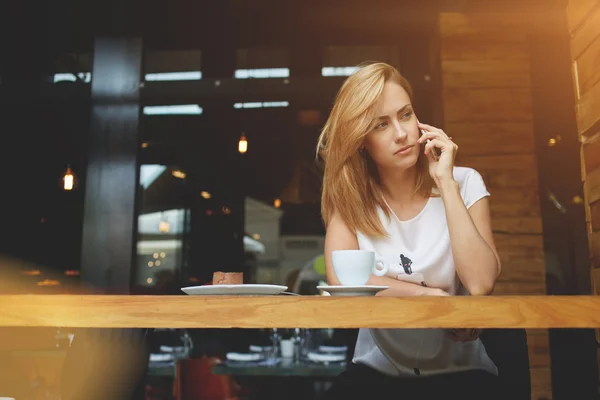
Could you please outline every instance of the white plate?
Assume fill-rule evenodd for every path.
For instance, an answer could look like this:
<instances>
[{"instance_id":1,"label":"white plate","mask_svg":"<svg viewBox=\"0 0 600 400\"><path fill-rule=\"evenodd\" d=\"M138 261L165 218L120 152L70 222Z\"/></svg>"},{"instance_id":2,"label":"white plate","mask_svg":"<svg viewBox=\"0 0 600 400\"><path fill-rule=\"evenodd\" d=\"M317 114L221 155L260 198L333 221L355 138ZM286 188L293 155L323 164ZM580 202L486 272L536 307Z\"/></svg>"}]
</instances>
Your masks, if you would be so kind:
<instances>
[{"instance_id":1,"label":"white plate","mask_svg":"<svg viewBox=\"0 0 600 400\"><path fill-rule=\"evenodd\" d=\"M248 349L252 352L258 353L267 352L272 350L272 346L266 346L250 345Z\"/></svg>"},{"instance_id":2,"label":"white plate","mask_svg":"<svg viewBox=\"0 0 600 400\"><path fill-rule=\"evenodd\" d=\"M310 361L317 362L322 362L326 363L331 362L341 362L346 360L346 356L343 354L323 354L311 352L307 353L307 357Z\"/></svg>"},{"instance_id":3,"label":"white plate","mask_svg":"<svg viewBox=\"0 0 600 400\"><path fill-rule=\"evenodd\" d=\"M362 285L354 286L335 286L323 285L321 286L317 286L317 289L322 290L328 292L333 296L373 296L377 293L381 291L389 288L389 286Z\"/></svg>"},{"instance_id":4,"label":"white plate","mask_svg":"<svg viewBox=\"0 0 600 400\"><path fill-rule=\"evenodd\" d=\"M170 361L174 360L174 356L171 354L150 354L149 361L154 362L163 362Z\"/></svg>"},{"instance_id":5,"label":"white plate","mask_svg":"<svg viewBox=\"0 0 600 400\"><path fill-rule=\"evenodd\" d=\"M347 346L319 346L319 351L323 353L338 353L345 352L349 349L348 348Z\"/></svg>"},{"instance_id":6,"label":"white plate","mask_svg":"<svg viewBox=\"0 0 600 400\"><path fill-rule=\"evenodd\" d=\"M239 353L231 352L226 354L226 358L229 360L234 361L259 361L263 359L263 358L262 354L254 353Z\"/></svg>"},{"instance_id":7,"label":"white plate","mask_svg":"<svg viewBox=\"0 0 600 400\"><path fill-rule=\"evenodd\" d=\"M185 287L181 289L184 292L189 295L275 295L287 290L287 286L263 284L239 284L235 285L209 285Z\"/></svg>"}]
</instances>

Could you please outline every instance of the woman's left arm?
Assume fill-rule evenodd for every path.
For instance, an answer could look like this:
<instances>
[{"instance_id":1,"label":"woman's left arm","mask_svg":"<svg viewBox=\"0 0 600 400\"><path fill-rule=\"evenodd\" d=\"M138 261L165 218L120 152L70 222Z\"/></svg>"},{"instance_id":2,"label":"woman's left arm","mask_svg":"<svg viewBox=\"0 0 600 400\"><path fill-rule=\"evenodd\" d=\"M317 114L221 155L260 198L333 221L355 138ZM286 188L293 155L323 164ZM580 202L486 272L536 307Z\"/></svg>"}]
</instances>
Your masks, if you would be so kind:
<instances>
[{"instance_id":1,"label":"woman's left arm","mask_svg":"<svg viewBox=\"0 0 600 400\"><path fill-rule=\"evenodd\" d=\"M457 273L462 283L471 295L488 295L492 293L496 281L501 271L500 261L494 244L491 226L488 197L484 197L467 209L460 194L458 183L454 179L438 180L438 187L445 206L452 251Z\"/></svg>"},{"instance_id":2,"label":"woman's left arm","mask_svg":"<svg viewBox=\"0 0 600 400\"><path fill-rule=\"evenodd\" d=\"M454 161L458 146L441 130L425 124L418 124L424 133L419 140L420 144L430 140L425 146L425 153L428 157L430 174L434 180L439 190L444 203L452 250L457 273L462 283L471 295L488 295L492 293L496 281L501 271L500 261L494 244L489 209L489 202L487 197L481 198L467 209L460 193L460 188L453 175ZM441 154L437 162L432 156L435 147L441 149Z\"/></svg>"}]
</instances>

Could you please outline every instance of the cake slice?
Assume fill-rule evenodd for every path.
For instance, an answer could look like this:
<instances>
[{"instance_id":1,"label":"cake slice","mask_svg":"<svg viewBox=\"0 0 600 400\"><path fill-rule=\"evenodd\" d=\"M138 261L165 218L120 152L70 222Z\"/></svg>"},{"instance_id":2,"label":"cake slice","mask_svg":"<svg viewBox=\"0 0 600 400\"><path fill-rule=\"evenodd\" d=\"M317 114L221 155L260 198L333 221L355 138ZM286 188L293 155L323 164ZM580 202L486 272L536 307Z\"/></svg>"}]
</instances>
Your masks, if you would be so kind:
<instances>
[{"instance_id":1,"label":"cake slice","mask_svg":"<svg viewBox=\"0 0 600 400\"><path fill-rule=\"evenodd\" d=\"M224 285L243 284L243 272L224 272L218 271L213 273L213 278L212 285Z\"/></svg>"}]
</instances>

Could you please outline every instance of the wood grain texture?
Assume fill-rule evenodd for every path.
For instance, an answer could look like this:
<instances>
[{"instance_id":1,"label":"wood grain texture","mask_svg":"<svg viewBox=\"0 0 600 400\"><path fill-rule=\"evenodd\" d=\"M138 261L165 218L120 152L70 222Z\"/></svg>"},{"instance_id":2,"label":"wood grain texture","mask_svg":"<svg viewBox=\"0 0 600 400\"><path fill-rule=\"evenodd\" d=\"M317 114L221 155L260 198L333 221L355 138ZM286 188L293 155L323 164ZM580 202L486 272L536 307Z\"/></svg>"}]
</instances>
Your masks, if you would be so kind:
<instances>
[{"instance_id":1,"label":"wood grain texture","mask_svg":"<svg viewBox=\"0 0 600 400\"><path fill-rule=\"evenodd\" d=\"M533 127L532 122L521 122L505 121L493 123L468 121L470 122L448 122L445 126L445 132L452 136L454 141L458 144L460 156L478 156L490 154L500 155L511 154L532 154L534 150Z\"/></svg>"},{"instance_id":2,"label":"wood grain texture","mask_svg":"<svg viewBox=\"0 0 600 400\"><path fill-rule=\"evenodd\" d=\"M548 400L552 399L551 367L544 367L532 368L530 372L531 382L531 400Z\"/></svg>"},{"instance_id":3,"label":"wood grain texture","mask_svg":"<svg viewBox=\"0 0 600 400\"><path fill-rule=\"evenodd\" d=\"M538 177L537 172L537 166L534 154L514 155L492 155L470 156L462 156L457 157L457 164L476 169L482 176L491 193L496 188L528 188L529 191L537 190ZM493 201L500 202L498 199Z\"/></svg>"},{"instance_id":4,"label":"wood grain texture","mask_svg":"<svg viewBox=\"0 0 600 400\"><path fill-rule=\"evenodd\" d=\"M478 88L456 89L444 89L442 94L443 98L446 122L474 122L485 121L492 122L515 121L532 121L532 107L531 92L529 88L493 88L486 89Z\"/></svg>"},{"instance_id":5,"label":"wood grain texture","mask_svg":"<svg viewBox=\"0 0 600 400\"><path fill-rule=\"evenodd\" d=\"M570 32L574 32L587 18L590 12L593 8L599 4L599 0L569 0L568 3L567 8L568 24Z\"/></svg>"},{"instance_id":6,"label":"wood grain texture","mask_svg":"<svg viewBox=\"0 0 600 400\"><path fill-rule=\"evenodd\" d=\"M600 295L600 267L592 267L591 270L591 277L592 287L595 295Z\"/></svg>"},{"instance_id":7,"label":"wood grain texture","mask_svg":"<svg viewBox=\"0 0 600 400\"><path fill-rule=\"evenodd\" d=\"M503 60L448 60L443 62L442 67L443 78L446 88L483 88L497 87L506 88L519 88L530 85L530 80L529 65L527 60L518 60L510 62Z\"/></svg>"},{"instance_id":8,"label":"wood grain texture","mask_svg":"<svg viewBox=\"0 0 600 400\"><path fill-rule=\"evenodd\" d=\"M589 205L589 220L591 224L591 233L597 232L600 231L600 201L597 201Z\"/></svg>"},{"instance_id":9,"label":"wood grain texture","mask_svg":"<svg viewBox=\"0 0 600 400\"><path fill-rule=\"evenodd\" d=\"M546 294L546 286L544 281L538 281L534 282L530 281L498 281L495 286L493 295L498 296L540 296Z\"/></svg>"},{"instance_id":10,"label":"wood grain texture","mask_svg":"<svg viewBox=\"0 0 600 400\"><path fill-rule=\"evenodd\" d=\"M205 296L142 296L62 295L2 295L0 299L0 326L43 327L67 326L72 327L136 328L141 327L170 328L324 328L344 328L375 327L382 328L456 328L460 327L495 328L600 328L600 296L557 296L423 297L400 298L384 297L276 296L237 297Z\"/></svg>"},{"instance_id":11,"label":"wood grain texture","mask_svg":"<svg viewBox=\"0 0 600 400\"><path fill-rule=\"evenodd\" d=\"M593 268L600 268L600 232L588 233L589 240L590 254Z\"/></svg>"},{"instance_id":12,"label":"wood grain texture","mask_svg":"<svg viewBox=\"0 0 600 400\"><path fill-rule=\"evenodd\" d=\"M571 50L573 59L578 59L583 53L599 35L598 26L600 26L600 7L597 6L592 8L581 25L571 34Z\"/></svg>"},{"instance_id":13,"label":"wood grain texture","mask_svg":"<svg viewBox=\"0 0 600 400\"><path fill-rule=\"evenodd\" d=\"M442 38L443 51L441 55L442 67L446 61L483 60L505 60L511 62L517 62L528 63L529 59L527 51L527 42L524 40L516 42L494 41L489 41L477 35L459 37L461 40L452 40L448 38Z\"/></svg>"},{"instance_id":14,"label":"wood grain texture","mask_svg":"<svg viewBox=\"0 0 600 400\"><path fill-rule=\"evenodd\" d=\"M541 332L533 330L528 330L527 333L528 350L529 354L530 366L532 368L546 367L550 365L549 342L549 338L546 331Z\"/></svg>"},{"instance_id":15,"label":"wood grain texture","mask_svg":"<svg viewBox=\"0 0 600 400\"><path fill-rule=\"evenodd\" d=\"M464 37L476 37L483 41L491 42L496 41L505 43L508 42L521 42L525 40L527 32L523 29L526 25L525 17L519 13L509 12L499 12L495 10L497 12L473 12L468 14L457 12L445 12L440 14L440 32L443 40L459 40Z\"/></svg>"},{"instance_id":16,"label":"wood grain texture","mask_svg":"<svg viewBox=\"0 0 600 400\"><path fill-rule=\"evenodd\" d=\"M440 17L442 80L442 100L444 108L445 129L456 141L459 147L457 164L474 168L481 173L490 193L490 208L494 238L502 264L502 272L496 285L493 297L500 296L546 294L545 266L534 137L531 86L529 75L529 53L526 31L530 24L524 15L514 11L509 19L505 14L485 15L471 12L467 15L447 14ZM547 333L539 334L537 330L529 349L533 400L552 399L551 380Z\"/></svg>"},{"instance_id":17,"label":"wood grain texture","mask_svg":"<svg viewBox=\"0 0 600 400\"><path fill-rule=\"evenodd\" d=\"M586 171L592 171L596 169L600 169L600 136L598 139L594 140L582 145L582 149L583 165ZM600 70L600 60L597 68Z\"/></svg>"},{"instance_id":18,"label":"wood grain texture","mask_svg":"<svg viewBox=\"0 0 600 400\"><path fill-rule=\"evenodd\" d=\"M588 204L590 204L600 200L600 168L592 170L586 170L586 175L584 183L584 187L585 199Z\"/></svg>"},{"instance_id":19,"label":"wood grain texture","mask_svg":"<svg viewBox=\"0 0 600 400\"><path fill-rule=\"evenodd\" d=\"M600 119L600 96L600 82L591 87L585 94L581 96L576 107L577 121L580 134L593 127Z\"/></svg>"},{"instance_id":20,"label":"wood grain texture","mask_svg":"<svg viewBox=\"0 0 600 400\"><path fill-rule=\"evenodd\" d=\"M600 64L600 37L596 37L586 50L576 59L577 71L577 78L580 96L586 94L600 79L600 68L598 67Z\"/></svg>"},{"instance_id":21,"label":"wood grain texture","mask_svg":"<svg viewBox=\"0 0 600 400\"><path fill-rule=\"evenodd\" d=\"M537 234L541 235L543 231L541 219L538 215L537 217L510 217L492 218L492 223L493 229L504 233L521 234Z\"/></svg>"}]
</instances>

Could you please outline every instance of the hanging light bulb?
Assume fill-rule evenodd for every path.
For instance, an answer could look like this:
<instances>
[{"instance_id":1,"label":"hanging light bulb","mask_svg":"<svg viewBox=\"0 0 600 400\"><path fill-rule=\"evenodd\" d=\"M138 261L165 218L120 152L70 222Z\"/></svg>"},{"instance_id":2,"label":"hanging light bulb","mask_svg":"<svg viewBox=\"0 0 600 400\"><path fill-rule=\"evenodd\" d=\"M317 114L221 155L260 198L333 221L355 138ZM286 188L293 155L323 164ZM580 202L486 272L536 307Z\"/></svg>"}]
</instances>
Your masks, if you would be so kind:
<instances>
[{"instance_id":1,"label":"hanging light bulb","mask_svg":"<svg viewBox=\"0 0 600 400\"><path fill-rule=\"evenodd\" d=\"M70 165L67 165L67 168L62 179L63 187L64 191L69 191L73 190L75 186L76 181L75 183L76 178L70 167Z\"/></svg>"},{"instance_id":2,"label":"hanging light bulb","mask_svg":"<svg viewBox=\"0 0 600 400\"><path fill-rule=\"evenodd\" d=\"M247 152L248 147L248 143L245 135L242 132L238 145L238 150L240 154L243 154Z\"/></svg>"}]
</instances>

